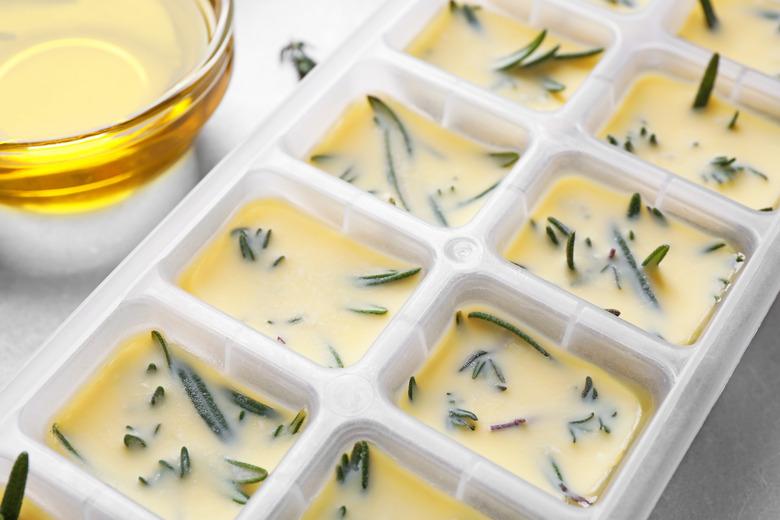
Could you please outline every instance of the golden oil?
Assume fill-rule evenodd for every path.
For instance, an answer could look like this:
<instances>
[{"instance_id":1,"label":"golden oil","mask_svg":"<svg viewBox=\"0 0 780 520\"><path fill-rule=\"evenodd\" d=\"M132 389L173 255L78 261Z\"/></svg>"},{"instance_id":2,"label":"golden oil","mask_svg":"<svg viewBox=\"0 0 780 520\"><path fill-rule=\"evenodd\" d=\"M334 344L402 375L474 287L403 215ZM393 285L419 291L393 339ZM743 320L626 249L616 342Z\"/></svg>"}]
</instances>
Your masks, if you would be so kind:
<instances>
[{"instance_id":1,"label":"golden oil","mask_svg":"<svg viewBox=\"0 0 780 520\"><path fill-rule=\"evenodd\" d=\"M230 75L232 51L228 0L1 0L0 5L0 203L46 213L75 213L102 207L129 196L138 187L158 175L182 156L223 95Z\"/></svg>"}]
</instances>

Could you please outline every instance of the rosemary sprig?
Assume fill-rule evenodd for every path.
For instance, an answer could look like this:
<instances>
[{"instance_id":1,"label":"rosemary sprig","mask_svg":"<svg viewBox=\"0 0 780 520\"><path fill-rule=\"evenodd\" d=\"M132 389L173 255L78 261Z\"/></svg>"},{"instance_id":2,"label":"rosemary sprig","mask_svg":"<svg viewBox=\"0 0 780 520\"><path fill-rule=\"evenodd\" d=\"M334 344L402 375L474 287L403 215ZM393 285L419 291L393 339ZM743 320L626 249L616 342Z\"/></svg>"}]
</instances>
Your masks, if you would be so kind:
<instances>
[{"instance_id":1,"label":"rosemary sprig","mask_svg":"<svg viewBox=\"0 0 780 520\"><path fill-rule=\"evenodd\" d=\"M268 475L268 471L261 467L248 463L225 457L225 461L231 468L232 482L238 485L254 484L262 481L266 479Z\"/></svg>"},{"instance_id":2,"label":"rosemary sprig","mask_svg":"<svg viewBox=\"0 0 780 520\"><path fill-rule=\"evenodd\" d=\"M385 128L383 130L383 141L385 153L386 165L386 175L389 185L395 190L402 207L408 211L409 207L401 191L393 157L389 130Z\"/></svg>"},{"instance_id":3,"label":"rosemary sprig","mask_svg":"<svg viewBox=\"0 0 780 520\"><path fill-rule=\"evenodd\" d=\"M299 80L303 79L317 64L315 60L310 57L306 52L308 45L302 41L292 41L281 49L279 54L280 64L286 61L291 63L297 72Z\"/></svg>"},{"instance_id":4,"label":"rosemary sprig","mask_svg":"<svg viewBox=\"0 0 780 520\"><path fill-rule=\"evenodd\" d=\"M304 422L306 418L307 414L305 409L301 409L296 415L288 425L287 430L293 435L297 434Z\"/></svg>"},{"instance_id":5,"label":"rosemary sprig","mask_svg":"<svg viewBox=\"0 0 780 520\"><path fill-rule=\"evenodd\" d=\"M702 109L707 106L717 78L719 62L720 57L718 53L714 53L711 58L706 68L698 89L693 105L693 109Z\"/></svg>"},{"instance_id":6,"label":"rosemary sprig","mask_svg":"<svg viewBox=\"0 0 780 520\"><path fill-rule=\"evenodd\" d=\"M410 134L398 115L384 102L376 96L368 95L367 99L373 112L375 122L379 127L389 131L393 129L399 132L402 137L408 155L412 156L414 151L412 139Z\"/></svg>"},{"instance_id":7,"label":"rosemary sprig","mask_svg":"<svg viewBox=\"0 0 780 520\"><path fill-rule=\"evenodd\" d=\"M481 192L471 197L461 201L457 203L456 207L461 208L466 206L482 198L490 193L498 186L500 182L497 182L492 185Z\"/></svg>"},{"instance_id":8,"label":"rosemary sprig","mask_svg":"<svg viewBox=\"0 0 780 520\"><path fill-rule=\"evenodd\" d=\"M0 507L0 519L5 520L18 520L23 503L29 469L29 457L27 452L22 452L16 458L8 478Z\"/></svg>"},{"instance_id":9,"label":"rosemary sprig","mask_svg":"<svg viewBox=\"0 0 780 520\"><path fill-rule=\"evenodd\" d=\"M670 250L670 244L663 244L659 246L648 255L642 263L642 266L646 268L650 268L659 266L662 261Z\"/></svg>"},{"instance_id":10,"label":"rosemary sprig","mask_svg":"<svg viewBox=\"0 0 780 520\"><path fill-rule=\"evenodd\" d=\"M190 366L177 360L174 366L175 372L179 378L189 398L198 414L204 421L211 431L223 441L227 441L233 436L233 432L223 414L217 405L213 397L206 384L199 374Z\"/></svg>"},{"instance_id":11,"label":"rosemary sprig","mask_svg":"<svg viewBox=\"0 0 780 520\"><path fill-rule=\"evenodd\" d=\"M384 307L377 305L367 304L360 307L348 307L347 309L352 312L359 314L376 315L384 315L388 313L388 309Z\"/></svg>"},{"instance_id":12,"label":"rosemary sprig","mask_svg":"<svg viewBox=\"0 0 780 520\"><path fill-rule=\"evenodd\" d=\"M429 195L428 198L429 205L433 214L440 225L445 227L449 227L447 219L442 209L433 195Z\"/></svg>"},{"instance_id":13,"label":"rosemary sprig","mask_svg":"<svg viewBox=\"0 0 780 520\"><path fill-rule=\"evenodd\" d=\"M492 152L488 153L488 157L492 159L497 163L499 167L504 168L510 168L520 159L520 154L516 152L512 151L502 151L500 152Z\"/></svg>"},{"instance_id":14,"label":"rosemary sprig","mask_svg":"<svg viewBox=\"0 0 780 520\"><path fill-rule=\"evenodd\" d=\"M530 336L512 324L496 316L480 311L473 311L468 314L468 317L489 322L510 332L527 343L543 356L547 358L552 358L549 352Z\"/></svg>"},{"instance_id":15,"label":"rosemary sprig","mask_svg":"<svg viewBox=\"0 0 780 520\"><path fill-rule=\"evenodd\" d=\"M543 42L547 35L547 29L544 29L525 46L512 53L497 60L493 63L493 69L499 71L506 71L517 67L537 49Z\"/></svg>"},{"instance_id":16,"label":"rosemary sprig","mask_svg":"<svg viewBox=\"0 0 780 520\"><path fill-rule=\"evenodd\" d=\"M632 272L633 272L639 284L641 290L645 295L654 305L658 306L658 301L644 272L640 269L630 248L617 228L613 228L613 235Z\"/></svg>"},{"instance_id":17,"label":"rosemary sprig","mask_svg":"<svg viewBox=\"0 0 780 520\"><path fill-rule=\"evenodd\" d=\"M82 456L74 447L67 437L61 432L57 423L53 423L51 429L52 434L54 435L67 451L77 458L83 462L85 462L85 460Z\"/></svg>"},{"instance_id":18,"label":"rosemary sprig","mask_svg":"<svg viewBox=\"0 0 780 520\"><path fill-rule=\"evenodd\" d=\"M362 286L375 286L394 282L408 278L415 275L421 271L420 267L408 269L409 270L399 271L391 269L384 272L357 276L356 279Z\"/></svg>"},{"instance_id":19,"label":"rosemary sprig","mask_svg":"<svg viewBox=\"0 0 780 520\"><path fill-rule=\"evenodd\" d=\"M490 426L490 431L499 431L515 427L518 427L526 423L528 421L524 418L517 418L508 422L496 424Z\"/></svg>"},{"instance_id":20,"label":"rosemary sprig","mask_svg":"<svg viewBox=\"0 0 780 520\"><path fill-rule=\"evenodd\" d=\"M417 390L417 384L416 380L414 376L410 377L408 384L407 393L407 395L410 402L414 401L414 396Z\"/></svg>"},{"instance_id":21,"label":"rosemary sprig","mask_svg":"<svg viewBox=\"0 0 780 520\"><path fill-rule=\"evenodd\" d=\"M719 24L719 21L716 14L711 0L699 0L700 5L702 9L705 19L706 24L709 30L713 30L717 28Z\"/></svg>"},{"instance_id":22,"label":"rosemary sprig","mask_svg":"<svg viewBox=\"0 0 780 520\"><path fill-rule=\"evenodd\" d=\"M641 195L638 193L634 193L631 198L629 204L627 214L627 218L633 219L639 216L641 212Z\"/></svg>"},{"instance_id":23,"label":"rosemary sprig","mask_svg":"<svg viewBox=\"0 0 780 520\"><path fill-rule=\"evenodd\" d=\"M273 417L277 416L276 411L271 407L235 390L228 388L223 388L223 390L231 402L240 408L244 411L260 416L267 417Z\"/></svg>"},{"instance_id":24,"label":"rosemary sprig","mask_svg":"<svg viewBox=\"0 0 780 520\"><path fill-rule=\"evenodd\" d=\"M576 233L572 232L568 237L566 247L566 257L568 269L572 271L576 271L576 268L574 258L574 250Z\"/></svg>"}]
</instances>

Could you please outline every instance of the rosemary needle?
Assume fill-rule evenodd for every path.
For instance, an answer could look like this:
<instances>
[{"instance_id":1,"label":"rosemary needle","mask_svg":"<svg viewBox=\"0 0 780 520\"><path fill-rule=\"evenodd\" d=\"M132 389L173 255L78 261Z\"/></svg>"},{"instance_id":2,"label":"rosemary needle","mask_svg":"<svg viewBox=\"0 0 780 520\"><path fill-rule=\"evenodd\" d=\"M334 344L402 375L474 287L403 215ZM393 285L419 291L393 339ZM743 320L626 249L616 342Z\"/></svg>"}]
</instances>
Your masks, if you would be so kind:
<instances>
[{"instance_id":1,"label":"rosemary needle","mask_svg":"<svg viewBox=\"0 0 780 520\"><path fill-rule=\"evenodd\" d=\"M641 195L638 193L634 193L631 198L629 204L627 214L627 218L632 219L638 217L641 211Z\"/></svg>"},{"instance_id":2,"label":"rosemary needle","mask_svg":"<svg viewBox=\"0 0 780 520\"><path fill-rule=\"evenodd\" d=\"M520 153L509 151L504 152L491 152L487 155L492 159L494 159L501 168L510 168L518 161L520 157Z\"/></svg>"},{"instance_id":3,"label":"rosemary needle","mask_svg":"<svg viewBox=\"0 0 780 520\"><path fill-rule=\"evenodd\" d=\"M510 54L495 61L493 65L493 69L499 71L506 71L518 66L536 50L543 42L547 35L547 30L544 29L530 42L525 46Z\"/></svg>"},{"instance_id":4,"label":"rosemary needle","mask_svg":"<svg viewBox=\"0 0 780 520\"><path fill-rule=\"evenodd\" d=\"M572 232L568 237L566 247L566 253L567 265L570 271L575 271L576 269L574 259L574 253L575 239L576 233Z\"/></svg>"},{"instance_id":5,"label":"rosemary needle","mask_svg":"<svg viewBox=\"0 0 780 520\"><path fill-rule=\"evenodd\" d=\"M66 450L76 457L82 461L85 460L77 450L73 446L69 440L61 431L57 423L53 423L51 430L52 434L56 437Z\"/></svg>"},{"instance_id":6,"label":"rosemary needle","mask_svg":"<svg viewBox=\"0 0 780 520\"><path fill-rule=\"evenodd\" d=\"M491 314L479 311L473 311L468 314L468 318L480 319L488 322L505 329L520 338L526 343L532 347L545 357L547 358L551 358L551 354L535 340L512 324Z\"/></svg>"},{"instance_id":7,"label":"rosemary needle","mask_svg":"<svg viewBox=\"0 0 780 520\"><path fill-rule=\"evenodd\" d=\"M361 282L363 286L375 286L399 281L415 275L421 271L421 267L417 267L403 271L389 270L382 273L358 276L357 280Z\"/></svg>"},{"instance_id":8,"label":"rosemary needle","mask_svg":"<svg viewBox=\"0 0 780 520\"><path fill-rule=\"evenodd\" d=\"M719 21L716 14L711 0L699 0L700 5L702 9L708 29L713 30L717 28L719 24Z\"/></svg>"},{"instance_id":9,"label":"rosemary needle","mask_svg":"<svg viewBox=\"0 0 780 520\"><path fill-rule=\"evenodd\" d=\"M384 102L376 96L368 95L367 99L374 115L375 120L380 127L388 131L395 128L401 135L408 155L412 157L414 148L410 134L397 114Z\"/></svg>"},{"instance_id":10,"label":"rosemary needle","mask_svg":"<svg viewBox=\"0 0 780 520\"><path fill-rule=\"evenodd\" d=\"M728 124L727 128L730 130L735 130L736 128L738 118L740 114L740 110L736 110L733 115Z\"/></svg>"},{"instance_id":11,"label":"rosemary needle","mask_svg":"<svg viewBox=\"0 0 780 520\"><path fill-rule=\"evenodd\" d=\"M659 266L661 262L665 257L670 249L670 244L664 244L659 246L648 255L642 263L642 266L647 268L651 267L655 267Z\"/></svg>"},{"instance_id":12,"label":"rosemary needle","mask_svg":"<svg viewBox=\"0 0 780 520\"><path fill-rule=\"evenodd\" d=\"M720 57L718 53L714 53L711 58L706 68L697 92L693 105L693 109L702 109L707 106L717 78L719 62Z\"/></svg>"},{"instance_id":13,"label":"rosemary needle","mask_svg":"<svg viewBox=\"0 0 780 520\"><path fill-rule=\"evenodd\" d=\"M27 452L23 452L18 455L13 465L7 481L5 490L0 507L0 519L5 520L17 520L20 514L24 497L29 469L29 457Z\"/></svg>"},{"instance_id":14,"label":"rosemary needle","mask_svg":"<svg viewBox=\"0 0 780 520\"><path fill-rule=\"evenodd\" d=\"M651 302L657 306L658 305L658 301L644 272L640 270L635 258L630 248L617 228L613 228L613 236L618 245L630 268L636 277L642 291Z\"/></svg>"},{"instance_id":15,"label":"rosemary needle","mask_svg":"<svg viewBox=\"0 0 780 520\"><path fill-rule=\"evenodd\" d=\"M449 227L447 219L442 209L433 195L429 195L428 200L431 210L439 224L445 227Z\"/></svg>"},{"instance_id":16,"label":"rosemary needle","mask_svg":"<svg viewBox=\"0 0 780 520\"><path fill-rule=\"evenodd\" d=\"M361 314L378 315L383 315L388 313L388 309L384 307L376 305L367 305L360 307L350 307L347 309L355 313Z\"/></svg>"},{"instance_id":17,"label":"rosemary needle","mask_svg":"<svg viewBox=\"0 0 780 520\"><path fill-rule=\"evenodd\" d=\"M416 380L414 376L412 376L409 380L407 392L408 398L410 402L414 400L414 396L417 390L417 385Z\"/></svg>"}]
</instances>

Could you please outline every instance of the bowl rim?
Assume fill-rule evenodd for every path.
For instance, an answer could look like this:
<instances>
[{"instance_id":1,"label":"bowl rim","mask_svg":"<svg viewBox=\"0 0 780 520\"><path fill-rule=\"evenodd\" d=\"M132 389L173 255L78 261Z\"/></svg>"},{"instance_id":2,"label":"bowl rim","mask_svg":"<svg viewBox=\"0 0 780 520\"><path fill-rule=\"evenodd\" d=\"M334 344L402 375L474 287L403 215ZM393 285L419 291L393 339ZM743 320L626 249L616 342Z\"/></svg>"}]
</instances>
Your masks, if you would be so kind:
<instances>
[{"instance_id":1,"label":"bowl rim","mask_svg":"<svg viewBox=\"0 0 780 520\"><path fill-rule=\"evenodd\" d=\"M155 115L161 107L191 87L203 78L225 54L232 42L233 28L234 0L192 0L207 4L215 11L220 11L204 56L197 66L165 91L156 100L123 119L116 122L81 133L59 137L30 140L14 140L0 141L0 152L22 148L42 147L76 142L96 137L109 131L128 129Z\"/></svg>"}]
</instances>

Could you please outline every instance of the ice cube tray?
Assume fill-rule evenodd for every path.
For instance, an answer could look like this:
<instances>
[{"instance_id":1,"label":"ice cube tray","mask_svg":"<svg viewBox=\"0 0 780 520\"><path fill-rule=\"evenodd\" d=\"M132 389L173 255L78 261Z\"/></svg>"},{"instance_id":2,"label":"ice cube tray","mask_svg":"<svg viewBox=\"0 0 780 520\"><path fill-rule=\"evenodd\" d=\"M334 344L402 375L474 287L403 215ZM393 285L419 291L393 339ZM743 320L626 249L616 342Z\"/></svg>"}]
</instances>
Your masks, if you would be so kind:
<instances>
[{"instance_id":1,"label":"ice cube tray","mask_svg":"<svg viewBox=\"0 0 780 520\"><path fill-rule=\"evenodd\" d=\"M29 451L34 464L29 494L41 504L64 518L155 518L150 513L45 446L43 440L53 415L127 336L158 326L174 341L241 382L294 409L306 406L311 412L305 431L238 518L297 518L326 483L340 454L354 441L367 438L421 477L494 518L595 519L646 518L751 340L780 287L780 278L773 270L780 260L780 222L776 212L756 212L642 161L593 137L614 111L622 95L642 70L661 70L685 78L699 78L711 53L676 38L675 33L695 4L694 0L653 0L637 11L615 11L584 0L497 0L481 3L536 27L546 27L585 44L607 47L594 71L562 109L537 113L472 85L403 53L403 48L447 2L443 0L393 0L387 3L292 95L251 137L224 160L77 310L0 395L0 471L21 450ZM633 379L653 394L655 409L595 505L582 509L562 502L402 413L393 403L398 388L426 361L457 307L470 301L490 304L568 350L616 374ZM283 198L356 240L424 267L422 283L357 364L339 370L323 368L178 289L175 277L242 203L267 196ZM499 255L546 187L569 167L626 193L637 192L664 212L731 240L746 253L747 261L699 339L690 347L673 346L510 264ZM305 163L306 154L348 104L368 93L387 94L453 130L494 147L524 150L520 160L468 225L451 229L433 226ZM779 81L726 59L722 61L716 92L735 103L753 108L776 119L780 116Z\"/></svg>"}]
</instances>

